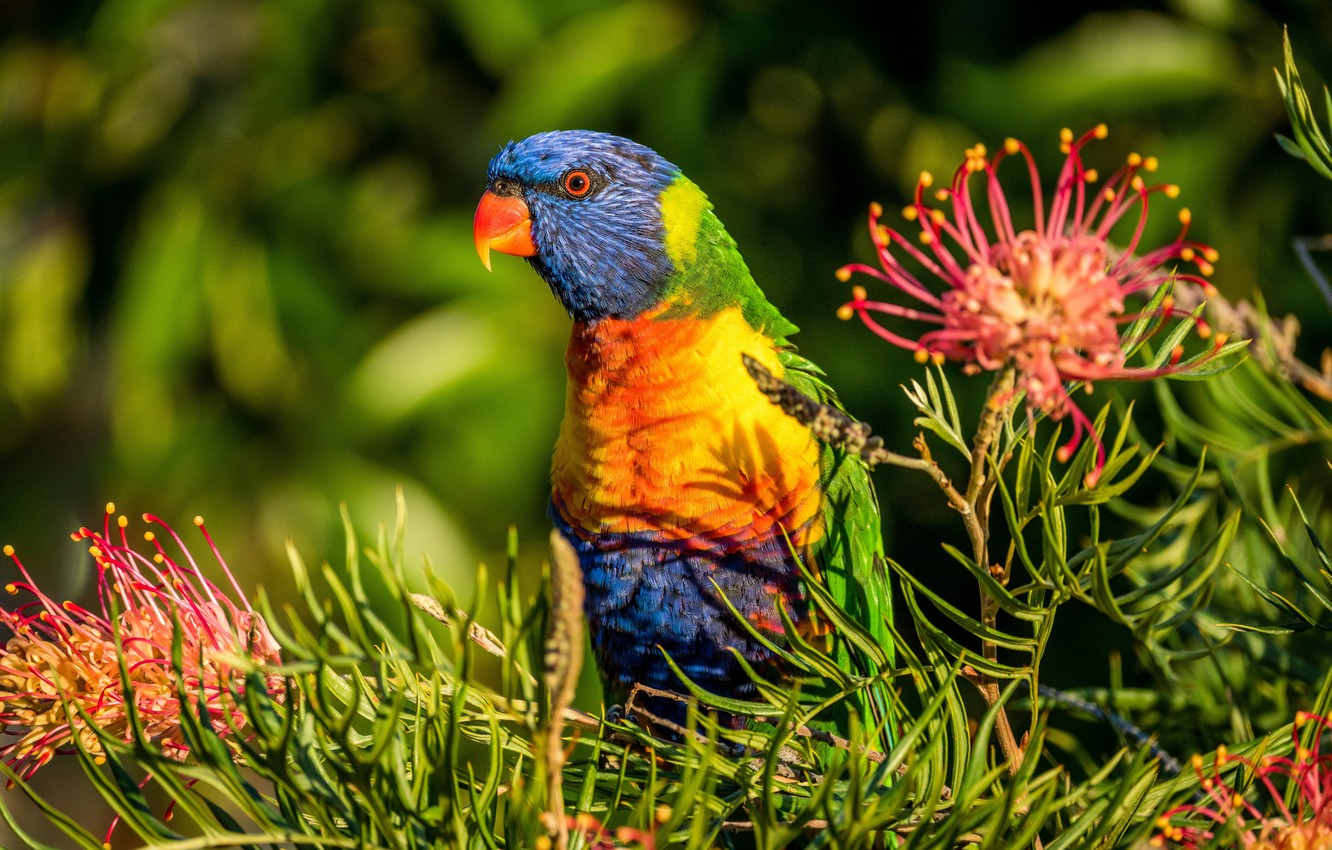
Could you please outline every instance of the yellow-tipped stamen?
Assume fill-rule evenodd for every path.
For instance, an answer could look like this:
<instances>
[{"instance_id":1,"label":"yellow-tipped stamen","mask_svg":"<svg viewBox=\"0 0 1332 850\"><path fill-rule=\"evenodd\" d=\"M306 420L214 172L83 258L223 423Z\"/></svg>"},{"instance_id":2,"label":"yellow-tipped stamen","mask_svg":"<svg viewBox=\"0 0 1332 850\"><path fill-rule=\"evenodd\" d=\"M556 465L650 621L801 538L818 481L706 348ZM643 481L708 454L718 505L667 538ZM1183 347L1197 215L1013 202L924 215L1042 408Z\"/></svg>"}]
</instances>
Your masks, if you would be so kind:
<instances>
[{"instance_id":1,"label":"yellow-tipped stamen","mask_svg":"<svg viewBox=\"0 0 1332 850\"><path fill-rule=\"evenodd\" d=\"M835 278L840 282L844 283L849 281L852 276L850 269L844 267L836 269L835 273Z\"/></svg>"},{"instance_id":2,"label":"yellow-tipped stamen","mask_svg":"<svg viewBox=\"0 0 1332 850\"><path fill-rule=\"evenodd\" d=\"M922 230L919 236L919 241L923 244L931 244L934 240L934 234L927 230Z\"/></svg>"},{"instance_id":3,"label":"yellow-tipped stamen","mask_svg":"<svg viewBox=\"0 0 1332 850\"><path fill-rule=\"evenodd\" d=\"M851 319L854 315L854 309L848 304L843 304L837 309L836 314L838 318L845 321Z\"/></svg>"},{"instance_id":4,"label":"yellow-tipped stamen","mask_svg":"<svg viewBox=\"0 0 1332 850\"><path fill-rule=\"evenodd\" d=\"M1193 261L1196 255L1194 249L1190 247L1186 247L1180 250L1180 259L1186 262L1190 262Z\"/></svg>"},{"instance_id":5,"label":"yellow-tipped stamen","mask_svg":"<svg viewBox=\"0 0 1332 850\"><path fill-rule=\"evenodd\" d=\"M882 205L877 202L871 202L869 209L870 215L877 219L882 216L884 211Z\"/></svg>"},{"instance_id":6,"label":"yellow-tipped stamen","mask_svg":"<svg viewBox=\"0 0 1332 850\"><path fill-rule=\"evenodd\" d=\"M1098 171L1095 169L1086 169L1083 173L1083 178L1086 183L1093 183L1097 182L1099 175Z\"/></svg>"},{"instance_id":7,"label":"yellow-tipped stamen","mask_svg":"<svg viewBox=\"0 0 1332 850\"><path fill-rule=\"evenodd\" d=\"M1015 138L1009 137L1004 140L1004 149L1008 155L1012 155L1018 153L1020 150L1020 142Z\"/></svg>"},{"instance_id":8,"label":"yellow-tipped stamen","mask_svg":"<svg viewBox=\"0 0 1332 850\"><path fill-rule=\"evenodd\" d=\"M913 358L917 363L924 364L929 360L930 356L928 351L922 348L918 348L913 353Z\"/></svg>"},{"instance_id":9,"label":"yellow-tipped stamen","mask_svg":"<svg viewBox=\"0 0 1332 850\"><path fill-rule=\"evenodd\" d=\"M1094 137L1098 139L1105 139L1108 135L1108 125L1104 123L1099 123L1094 129Z\"/></svg>"},{"instance_id":10,"label":"yellow-tipped stamen","mask_svg":"<svg viewBox=\"0 0 1332 850\"><path fill-rule=\"evenodd\" d=\"M914 221L918 218L919 212L917 208L914 205L903 208L902 213L903 218L908 221Z\"/></svg>"},{"instance_id":11,"label":"yellow-tipped stamen","mask_svg":"<svg viewBox=\"0 0 1332 850\"><path fill-rule=\"evenodd\" d=\"M927 188L931 186L933 182L933 177L930 171L921 171L919 177L919 184L924 187Z\"/></svg>"},{"instance_id":12,"label":"yellow-tipped stamen","mask_svg":"<svg viewBox=\"0 0 1332 850\"><path fill-rule=\"evenodd\" d=\"M1178 214L1179 220L1182 224L1187 224L1191 222L1191 211L1186 206L1185 208L1181 208Z\"/></svg>"},{"instance_id":13,"label":"yellow-tipped stamen","mask_svg":"<svg viewBox=\"0 0 1332 850\"><path fill-rule=\"evenodd\" d=\"M110 515L115 513L115 503L110 501L106 503L105 512Z\"/></svg>"},{"instance_id":14,"label":"yellow-tipped stamen","mask_svg":"<svg viewBox=\"0 0 1332 850\"><path fill-rule=\"evenodd\" d=\"M1134 168L1141 166L1143 160L1140 154L1136 152L1130 152L1127 157L1127 163L1129 167Z\"/></svg>"},{"instance_id":15,"label":"yellow-tipped stamen","mask_svg":"<svg viewBox=\"0 0 1332 850\"><path fill-rule=\"evenodd\" d=\"M1143 169L1149 172L1155 172L1159 166L1159 161L1157 157L1153 156L1148 156L1143 161Z\"/></svg>"},{"instance_id":16,"label":"yellow-tipped stamen","mask_svg":"<svg viewBox=\"0 0 1332 850\"><path fill-rule=\"evenodd\" d=\"M1216 263L1219 259L1219 252L1215 249L1210 247L1204 248L1204 256L1209 262Z\"/></svg>"},{"instance_id":17,"label":"yellow-tipped stamen","mask_svg":"<svg viewBox=\"0 0 1332 850\"><path fill-rule=\"evenodd\" d=\"M1166 196L1171 199L1176 199L1180 193L1180 187L1176 184L1166 184L1163 191Z\"/></svg>"},{"instance_id":18,"label":"yellow-tipped stamen","mask_svg":"<svg viewBox=\"0 0 1332 850\"><path fill-rule=\"evenodd\" d=\"M1059 137L1061 144L1071 144L1074 138L1074 134L1070 128L1066 127L1060 130Z\"/></svg>"},{"instance_id":19,"label":"yellow-tipped stamen","mask_svg":"<svg viewBox=\"0 0 1332 850\"><path fill-rule=\"evenodd\" d=\"M853 299L857 301L864 301L867 297L867 290L862 286L855 286L852 290Z\"/></svg>"}]
</instances>

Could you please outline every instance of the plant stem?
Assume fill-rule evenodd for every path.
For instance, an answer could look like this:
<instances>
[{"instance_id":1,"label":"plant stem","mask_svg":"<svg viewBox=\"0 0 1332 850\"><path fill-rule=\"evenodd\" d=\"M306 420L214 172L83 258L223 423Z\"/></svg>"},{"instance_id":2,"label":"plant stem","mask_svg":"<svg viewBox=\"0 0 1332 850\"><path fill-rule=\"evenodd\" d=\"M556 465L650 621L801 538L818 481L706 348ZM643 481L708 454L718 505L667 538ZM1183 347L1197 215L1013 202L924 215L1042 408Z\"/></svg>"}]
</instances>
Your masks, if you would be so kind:
<instances>
[{"instance_id":1,"label":"plant stem","mask_svg":"<svg viewBox=\"0 0 1332 850\"><path fill-rule=\"evenodd\" d=\"M1016 372L1010 367L1001 372L990 389L972 447L970 477L964 498L967 511L960 511L972 545L974 561L981 567L999 570L995 578L1005 585L1009 579L1007 568L1002 565L991 566L988 548L989 540L989 511L996 480L988 471L989 454L1003 421L1002 415L1013 392ZM997 738L1008 764L1009 777L1016 776L1023 762L1024 752L1016 738L1005 709L1000 706L996 718ZM993 707L1000 698L999 682L993 678L978 671L972 680L989 706ZM999 605L982 587L980 591L981 621L988 629L996 628ZM982 639L982 654L987 661L997 663L997 646L992 640Z\"/></svg>"}]
</instances>

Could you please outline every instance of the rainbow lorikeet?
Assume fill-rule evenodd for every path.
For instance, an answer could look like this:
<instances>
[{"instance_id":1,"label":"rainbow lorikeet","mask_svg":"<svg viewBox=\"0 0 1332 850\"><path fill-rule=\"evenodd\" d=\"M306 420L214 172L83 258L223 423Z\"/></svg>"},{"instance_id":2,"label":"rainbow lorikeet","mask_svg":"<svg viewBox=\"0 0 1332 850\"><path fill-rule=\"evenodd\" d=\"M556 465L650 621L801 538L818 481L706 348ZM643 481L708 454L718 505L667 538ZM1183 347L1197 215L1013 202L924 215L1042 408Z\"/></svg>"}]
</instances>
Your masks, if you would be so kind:
<instances>
[{"instance_id":1,"label":"rainbow lorikeet","mask_svg":"<svg viewBox=\"0 0 1332 850\"><path fill-rule=\"evenodd\" d=\"M746 354L817 402L837 404L820 371L786 341L797 329L766 299L702 190L653 150L626 139L591 131L559 131L509 143L493 158L473 226L477 250L488 268L491 250L526 257L572 317L566 408L552 463L551 518L579 555L586 586L585 609L591 640L607 698L623 702L635 683L678 692L684 690L666 655L696 684L716 694L751 699L756 692L736 653L769 681L786 682L792 671L754 632L780 646L785 635L779 602L801 634L839 642L814 613L798 557L851 616L891 654L887 622L890 610L877 503L864 463L821 443L761 393L741 359ZM833 655L846 670L856 664L851 648L843 644ZM679 718L684 712L656 702L652 710Z\"/></svg>"}]
</instances>

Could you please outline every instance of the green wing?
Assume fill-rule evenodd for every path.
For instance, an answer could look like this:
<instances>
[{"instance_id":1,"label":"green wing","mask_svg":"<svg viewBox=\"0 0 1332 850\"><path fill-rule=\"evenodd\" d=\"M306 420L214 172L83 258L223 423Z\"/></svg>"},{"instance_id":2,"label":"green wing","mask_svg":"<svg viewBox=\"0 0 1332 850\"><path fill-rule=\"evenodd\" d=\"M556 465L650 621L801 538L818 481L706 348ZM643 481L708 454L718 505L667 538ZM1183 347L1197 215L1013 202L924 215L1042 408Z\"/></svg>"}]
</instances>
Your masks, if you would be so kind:
<instances>
[{"instance_id":1,"label":"green wing","mask_svg":"<svg viewBox=\"0 0 1332 850\"><path fill-rule=\"evenodd\" d=\"M867 676L893 663L893 642L888 626L892 618L891 593L884 556L878 502L865 463L841 450L824 446L822 464L822 484L825 492L824 515L826 534L813 555L829 592L838 605L870 636L883 653L877 658L843 634L834 635L834 657L840 668L858 676ZM816 402L843 409L834 391L826 382L824 372L789 346L778 351L787 382ZM885 721L889 714L888 684L870 689L858 703L863 723L885 724L884 745L891 746L892 724Z\"/></svg>"}]
</instances>

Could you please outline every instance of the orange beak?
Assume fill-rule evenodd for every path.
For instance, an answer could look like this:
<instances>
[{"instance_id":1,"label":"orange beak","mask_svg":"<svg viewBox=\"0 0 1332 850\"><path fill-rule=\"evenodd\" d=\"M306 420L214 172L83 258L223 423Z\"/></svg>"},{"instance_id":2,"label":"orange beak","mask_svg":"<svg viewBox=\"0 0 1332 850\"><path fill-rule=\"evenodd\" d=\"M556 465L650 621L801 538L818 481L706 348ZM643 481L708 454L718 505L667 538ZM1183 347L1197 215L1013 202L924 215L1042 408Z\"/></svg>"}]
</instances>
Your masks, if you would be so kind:
<instances>
[{"instance_id":1,"label":"orange beak","mask_svg":"<svg viewBox=\"0 0 1332 850\"><path fill-rule=\"evenodd\" d=\"M517 256L533 256L537 250L532 238L530 212L524 201L519 197L512 195L499 195L487 190L481 197L474 217L474 236L476 249L483 264L490 271L490 250Z\"/></svg>"}]
</instances>

